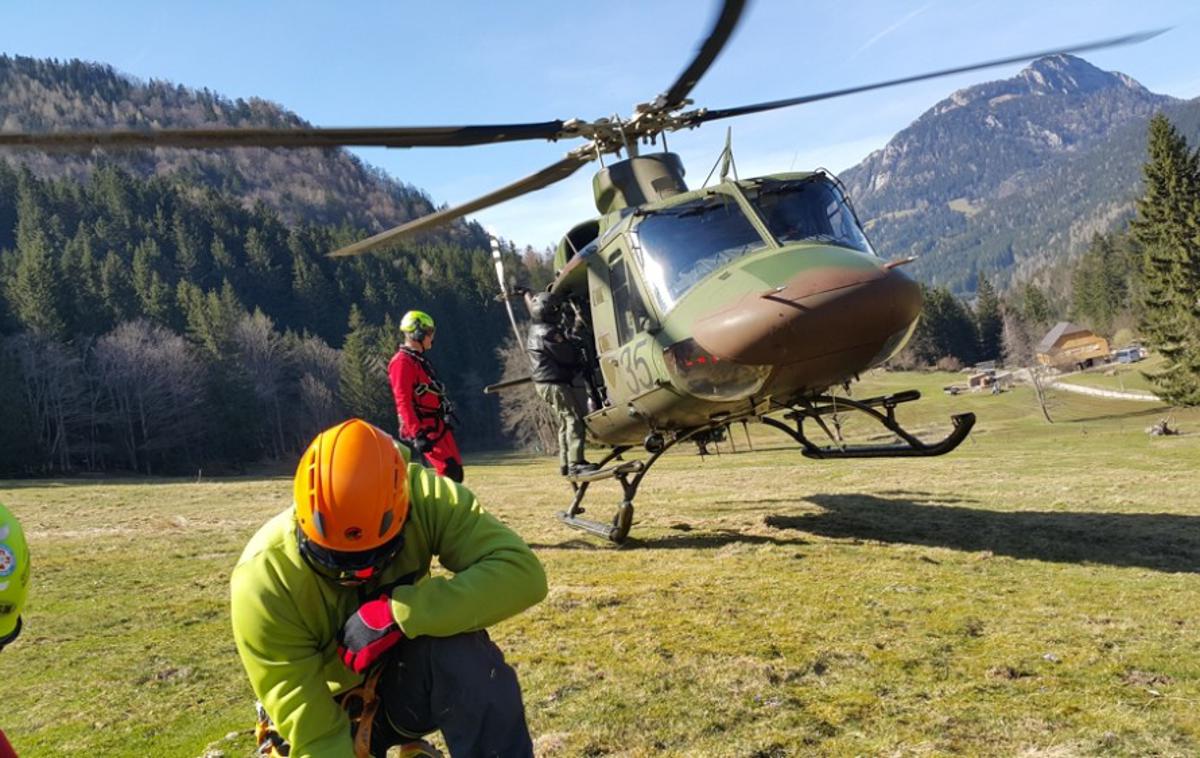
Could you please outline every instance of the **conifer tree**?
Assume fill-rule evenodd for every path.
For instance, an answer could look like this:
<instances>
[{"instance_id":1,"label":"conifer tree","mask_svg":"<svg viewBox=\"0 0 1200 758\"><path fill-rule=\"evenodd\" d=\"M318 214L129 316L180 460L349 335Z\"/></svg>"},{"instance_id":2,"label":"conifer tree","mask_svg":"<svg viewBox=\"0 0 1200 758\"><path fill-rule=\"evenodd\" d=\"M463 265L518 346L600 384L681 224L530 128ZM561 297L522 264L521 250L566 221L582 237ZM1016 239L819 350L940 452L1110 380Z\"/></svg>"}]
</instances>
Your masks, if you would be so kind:
<instances>
[{"instance_id":1,"label":"conifer tree","mask_svg":"<svg viewBox=\"0 0 1200 758\"><path fill-rule=\"evenodd\" d=\"M133 275L132 280L142 313L152 321L161 325L168 326L172 324L174 312L170 288L159 274L158 267L162 256L158 244L152 239L144 239L134 251L132 266Z\"/></svg>"},{"instance_id":2,"label":"conifer tree","mask_svg":"<svg viewBox=\"0 0 1200 758\"><path fill-rule=\"evenodd\" d=\"M1149 159L1143 167L1145 193L1137 202L1137 216L1131 224L1134 238L1142 247L1142 330L1149 343L1165 357L1167 366L1150 376L1162 398L1174 404L1200 405L1200 238L1200 157L1189 149L1185 139L1163 115L1151 119L1149 131Z\"/></svg>"},{"instance_id":3,"label":"conifer tree","mask_svg":"<svg viewBox=\"0 0 1200 758\"><path fill-rule=\"evenodd\" d=\"M351 415L368 421L389 432L397 427L396 415L383 357L380 352L378 339L378 329L365 321L357 306L352 306L349 319L350 330L343 344L340 365L339 393L343 405Z\"/></svg>"},{"instance_id":4,"label":"conifer tree","mask_svg":"<svg viewBox=\"0 0 1200 758\"><path fill-rule=\"evenodd\" d=\"M1037 326L1045 326L1055 319L1055 311L1049 299L1043 290L1035 284L1027 283L1021 290L1018 299L1021 318L1030 325Z\"/></svg>"},{"instance_id":5,"label":"conifer tree","mask_svg":"<svg viewBox=\"0 0 1200 758\"><path fill-rule=\"evenodd\" d=\"M57 266L43 227L43 215L33 194L23 186L18 206L17 239L17 261L14 273L6 288L14 314L24 327L40 336L61 340L67 338L67 324L64 315L64 299Z\"/></svg>"},{"instance_id":6,"label":"conifer tree","mask_svg":"<svg viewBox=\"0 0 1200 758\"><path fill-rule=\"evenodd\" d=\"M977 295L975 307L975 321L979 347L978 359L983 361L1000 359L1002 347L1003 324L999 297L991 283L984 274L979 273L977 283Z\"/></svg>"}]
</instances>

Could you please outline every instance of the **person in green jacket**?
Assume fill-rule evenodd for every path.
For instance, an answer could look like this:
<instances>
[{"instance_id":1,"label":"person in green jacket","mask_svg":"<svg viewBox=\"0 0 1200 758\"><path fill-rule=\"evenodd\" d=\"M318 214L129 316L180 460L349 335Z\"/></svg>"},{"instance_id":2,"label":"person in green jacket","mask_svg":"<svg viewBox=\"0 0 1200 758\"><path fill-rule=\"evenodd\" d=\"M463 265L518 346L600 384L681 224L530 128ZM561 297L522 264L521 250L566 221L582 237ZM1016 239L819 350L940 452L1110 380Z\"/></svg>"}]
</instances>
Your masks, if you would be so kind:
<instances>
[{"instance_id":1,"label":"person in green jacket","mask_svg":"<svg viewBox=\"0 0 1200 758\"><path fill-rule=\"evenodd\" d=\"M30 563L29 550L20 523L4 505L0 503L0 651L19 636L22 626L21 613L27 596L30 577Z\"/></svg>"},{"instance_id":2,"label":"person in green jacket","mask_svg":"<svg viewBox=\"0 0 1200 758\"><path fill-rule=\"evenodd\" d=\"M4 505L0 503L0 651L16 640L22 629L22 610L27 597L30 578L30 558L28 546L19 521ZM0 758L16 758L16 752L0 729Z\"/></svg>"},{"instance_id":3,"label":"person in green jacket","mask_svg":"<svg viewBox=\"0 0 1200 758\"><path fill-rule=\"evenodd\" d=\"M344 758L385 754L390 745L413 741L440 728L452 756L533 756L517 677L484 629L541 601L547 590L543 567L523 540L482 508L468 489L407 460L390 435L356 418L322 432L304 453L294 478L294 505L267 522L248 543L231 576L231 614L235 643L253 689L294 758ZM434 555L450 575L429 575Z\"/></svg>"}]
</instances>

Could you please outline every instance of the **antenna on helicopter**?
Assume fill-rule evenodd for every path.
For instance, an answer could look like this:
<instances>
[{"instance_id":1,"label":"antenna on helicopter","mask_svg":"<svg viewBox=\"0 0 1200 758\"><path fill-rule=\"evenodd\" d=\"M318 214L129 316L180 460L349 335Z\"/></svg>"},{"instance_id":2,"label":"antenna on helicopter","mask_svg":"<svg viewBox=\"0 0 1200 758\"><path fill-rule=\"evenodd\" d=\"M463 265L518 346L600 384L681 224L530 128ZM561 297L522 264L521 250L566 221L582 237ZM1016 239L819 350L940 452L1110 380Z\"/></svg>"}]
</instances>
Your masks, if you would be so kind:
<instances>
[{"instance_id":1,"label":"antenna on helicopter","mask_svg":"<svg viewBox=\"0 0 1200 758\"><path fill-rule=\"evenodd\" d=\"M716 162L703 183L702 187L706 186L719 165L720 167L719 178L719 182L726 182L731 166L736 181L738 177L736 167L733 157L731 139L732 127L728 127L726 137L725 145Z\"/></svg>"}]
</instances>

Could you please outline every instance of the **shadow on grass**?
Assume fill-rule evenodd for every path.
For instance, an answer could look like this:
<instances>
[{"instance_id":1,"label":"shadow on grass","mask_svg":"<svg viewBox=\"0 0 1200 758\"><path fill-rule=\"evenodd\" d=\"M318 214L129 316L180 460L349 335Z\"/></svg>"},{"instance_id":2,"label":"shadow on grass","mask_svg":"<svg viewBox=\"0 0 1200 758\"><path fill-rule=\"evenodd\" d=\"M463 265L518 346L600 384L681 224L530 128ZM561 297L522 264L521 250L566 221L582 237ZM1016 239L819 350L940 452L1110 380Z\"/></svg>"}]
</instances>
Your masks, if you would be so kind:
<instances>
[{"instance_id":1,"label":"shadow on grass","mask_svg":"<svg viewBox=\"0 0 1200 758\"><path fill-rule=\"evenodd\" d=\"M699 531L645 538L629 537L618 549L650 550L659 549L707 549L724 547L731 544L797 546L809 544L806 540L798 538L768 536L759 534L750 534L729 530ZM612 549L618 547L596 538L596 540L572 539L557 543L530 543L532 549L560 549L581 550Z\"/></svg>"},{"instance_id":2,"label":"shadow on grass","mask_svg":"<svg viewBox=\"0 0 1200 758\"><path fill-rule=\"evenodd\" d=\"M765 518L766 526L782 530L794 530L835 538L854 538L973 551L987 551L1012 557L1069 563L1093 563L1117 566L1133 566L1169 572L1200 573L1200 517L1165 514L1070 513L1054 512L1001 512L938 504L902 498L883 498L869 495L821 494L805 498L825 512L800 515L773 515Z\"/></svg>"},{"instance_id":3,"label":"shadow on grass","mask_svg":"<svg viewBox=\"0 0 1200 758\"><path fill-rule=\"evenodd\" d=\"M1157 405L1149 408L1141 408L1124 412L1104 413L1092 415L1077 415L1069 407L1059 411L1052 411L1052 415L1059 416L1055 419L1055 423L1068 424L1076 424L1087 422L1120 419L1129 419L1141 417L1160 417L1171 410L1169 406L1163 405Z\"/></svg>"}]
</instances>

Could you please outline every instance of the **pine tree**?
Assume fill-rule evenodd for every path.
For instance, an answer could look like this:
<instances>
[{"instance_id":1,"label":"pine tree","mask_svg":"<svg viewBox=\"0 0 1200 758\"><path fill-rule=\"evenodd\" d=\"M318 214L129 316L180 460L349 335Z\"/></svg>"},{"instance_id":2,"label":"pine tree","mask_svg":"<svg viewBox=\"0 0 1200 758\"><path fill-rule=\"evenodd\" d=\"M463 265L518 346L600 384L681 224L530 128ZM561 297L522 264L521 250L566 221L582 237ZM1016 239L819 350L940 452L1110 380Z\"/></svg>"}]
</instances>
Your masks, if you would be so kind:
<instances>
[{"instance_id":1,"label":"pine tree","mask_svg":"<svg viewBox=\"0 0 1200 758\"><path fill-rule=\"evenodd\" d=\"M138 312L137 298L126 265L116 253L110 251L101 264L99 276L101 297L110 322L119 323L134 318Z\"/></svg>"},{"instance_id":2,"label":"pine tree","mask_svg":"<svg viewBox=\"0 0 1200 758\"><path fill-rule=\"evenodd\" d=\"M1055 320L1055 311L1044 291L1035 284L1027 283L1022 289L1018 298L1020 314L1023 320L1033 326L1045 326Z\"/></svg>"},{"instance_id":3,"label":"pine tree","mask_svg":"<svg viewBox=\"0 0 1200 758\"><path fill-rule=\"evenodd\" d=\"M1000 300L993 286L984 274L979 273L977 283L977 295L975 307L975 319L979 350L978 359L982 361L997 360L1001 357L1003 328Z\"/></svg>"},{"instance_id":4,"label":"pine tree","mask_svg":"<svg viewBox=\"0 0 1200 758\"><path fill-rule=\"evenodd\" d=\"M1137 216L1131 224L1134 238L1142 247L1142 330L1149 343L1166 358L1165 369L1150 376L1164 400L1179 405L1200 405L1200 279L1200 157L1189 149L1186 141L1163 115L1151 119L1149 131L1149 159L1143 168L1145 194L1137 202Z\"/></svg>"},{"instance_id":5,"label":"pine tree","mask_svg":"<svg viewBox=\"0 0 1200 758\"><path fill-rule=\"evenodd\" d=\"M158 270L161 258L160 248L153 239L144 239L134 251L132 266L133 273L132 282L143 314L156 323L167 326L172 324L175 312L171 296L171 289L163 279Z\"/></svg>"},{"instance_id":6,"label":"pine tree","mask_svg":"<svg viewBox=\"0 0 1200 758\"><path fill-rule=\"evenodd\" d=\"M17 264L12 278L7 284L6 290L15 316L25 328L40 336L61 340L67 337L64 296L60 283L59 272L43 227L43 215L35 197L24 184L18 204L17 243Z\"/></svg>"},{"instance_id":7,"label":"pine tree","mask_svg":"<svg viewBox=\"0 0 1200 758\"><path fill-rule=\"evenodd\" d=\"M357 306L352 306L349 319L350 330L343 344L340 365L339 392L342 404L351 415L368 421L389 432L397 427L395 408L386 371L386 366L378 344L378 330L364 320Z\"/></svg>"}]
</instances>

